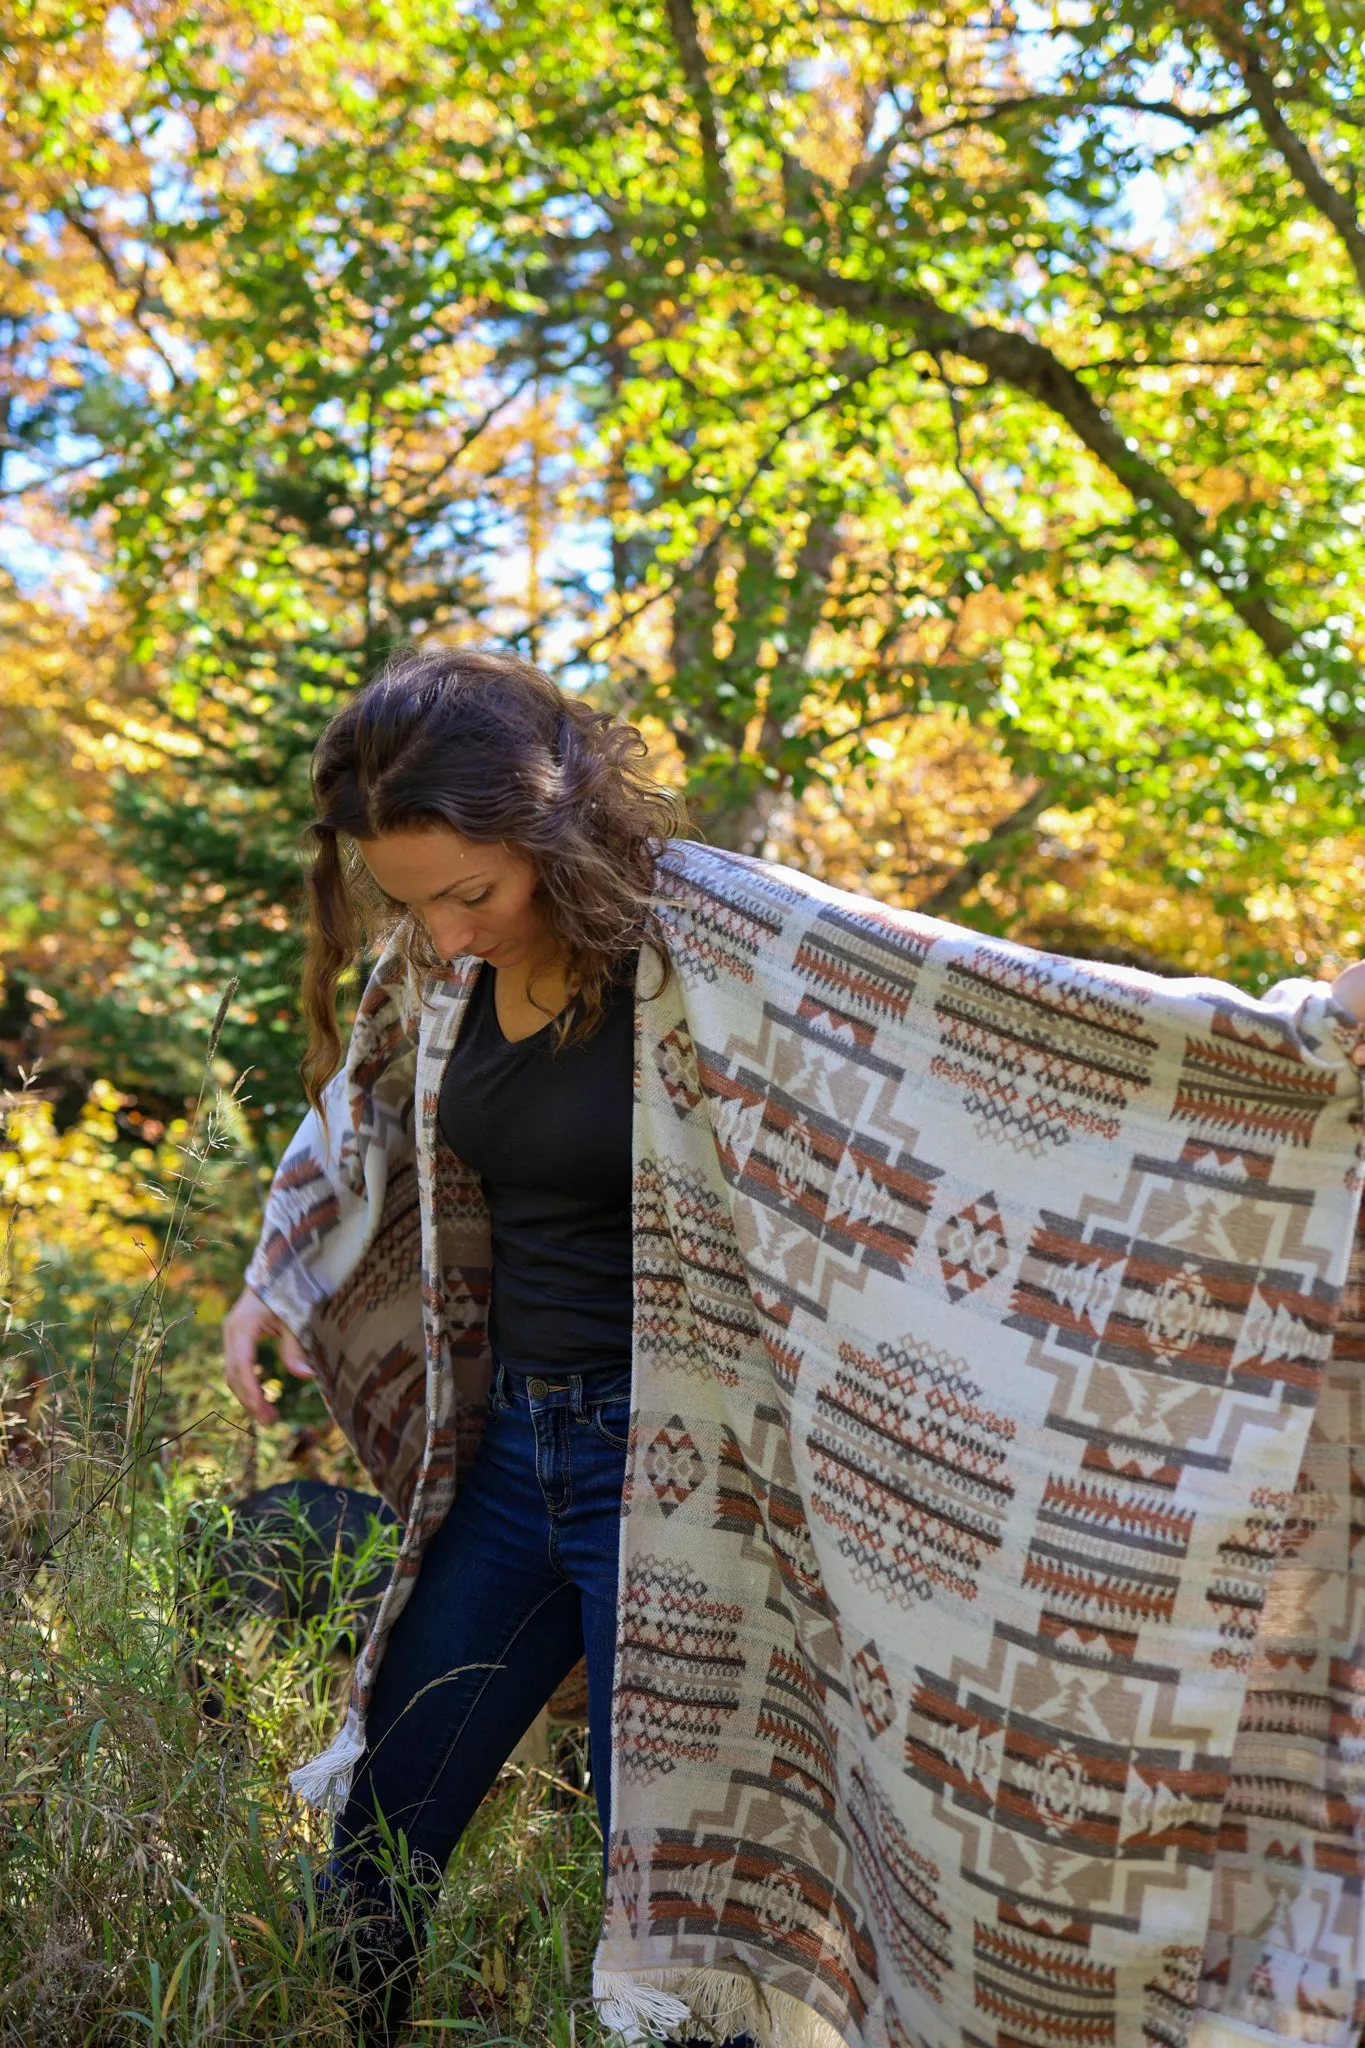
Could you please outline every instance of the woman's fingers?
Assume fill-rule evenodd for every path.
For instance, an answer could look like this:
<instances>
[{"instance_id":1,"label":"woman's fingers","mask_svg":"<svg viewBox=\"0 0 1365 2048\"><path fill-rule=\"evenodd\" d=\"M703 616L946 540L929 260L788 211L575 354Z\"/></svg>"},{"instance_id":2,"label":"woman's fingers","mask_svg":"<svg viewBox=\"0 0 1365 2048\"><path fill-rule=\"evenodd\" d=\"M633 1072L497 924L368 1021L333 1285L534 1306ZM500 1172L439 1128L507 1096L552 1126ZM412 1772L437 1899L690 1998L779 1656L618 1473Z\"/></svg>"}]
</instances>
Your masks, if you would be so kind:
<instances>
[{"instance_id":1,"label":"woman's fingers","mask_svg":"<svg viewBox=\"0 0 1365 2048\"><path fill-rule=\"evenodd\" d=\"M277 1411L264 1394L256 1361L257 1345L263 1337L281 1335L283 1326L260 1298L247 1288L233 1306L224 1321L223 1338L226 1383L243 1407L257 1422L268 1423L277 1419Z\"/></svg>"},{"instance_id":2,"label":"woman's fingers","mask_svg":"<svg viewBox=\"0 0 1365 2048\"><path fill-rule=\"evenodd\" d=\"M291 1331L281 1326L279 1336L280 1355L283 1366L293 1375L300 1378L314 1378L314 1370L297 1339Z\"/></svg>"},{"instance_id":3,"label":"woman's fingers","mask_svg":"<svg viewBox=\"0 0 1365 2048\"><path fill-rule=\"evenodd\" d=\"M247 1412L258 1422L269 1423L277 1419L277 1409L266 1399L255 1363L238 1359L228 1362L225 1371L225 1378L229 1388Z\"/></svg>"}]
</instances>

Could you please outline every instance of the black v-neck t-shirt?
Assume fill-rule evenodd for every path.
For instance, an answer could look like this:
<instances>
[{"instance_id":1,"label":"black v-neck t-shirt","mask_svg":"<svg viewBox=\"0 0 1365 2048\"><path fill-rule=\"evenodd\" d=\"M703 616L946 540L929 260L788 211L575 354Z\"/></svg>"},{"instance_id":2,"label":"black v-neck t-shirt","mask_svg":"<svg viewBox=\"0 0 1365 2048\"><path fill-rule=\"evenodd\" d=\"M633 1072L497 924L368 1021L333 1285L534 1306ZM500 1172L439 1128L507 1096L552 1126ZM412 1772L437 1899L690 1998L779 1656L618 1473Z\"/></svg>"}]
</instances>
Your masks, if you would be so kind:
<instances>
[{"instance_id":1,"label":"black v-neck t-shirt","mask_svg":"<svg viewBox=\"0 0 1365 2048\"><path fill-rule=\"evenodd\" d=\"M553 1021L520 1041L507 1041L496 1018L493 969L481 967L443 1077L438 1110L441 1132L459 1158L479 1175L491 1217L493 1256L490 1338L495 1357L516 1370L615 1368L631 1360L632 1259L633 959L610 991L605 1015L590 1037L556 1048Z\"/></svg>"}]
</instances>

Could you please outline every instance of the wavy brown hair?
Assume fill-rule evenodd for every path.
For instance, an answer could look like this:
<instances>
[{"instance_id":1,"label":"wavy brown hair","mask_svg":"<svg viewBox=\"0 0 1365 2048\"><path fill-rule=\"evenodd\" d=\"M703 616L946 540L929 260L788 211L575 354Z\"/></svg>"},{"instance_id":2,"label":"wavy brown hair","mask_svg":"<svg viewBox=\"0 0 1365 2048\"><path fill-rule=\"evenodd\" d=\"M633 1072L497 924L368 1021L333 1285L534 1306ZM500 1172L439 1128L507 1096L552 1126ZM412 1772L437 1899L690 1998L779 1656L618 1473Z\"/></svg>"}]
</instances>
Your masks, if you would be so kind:
<instances>
[{"instance_id":1,"label":"wavy brown hair","mask_svg":"<svg viewBox=\"0 0 1365 2048\"><path fill-rule=\"evenodd\" d=\"M336 1003L339 983L383 929L405 935L415 967L431 967L438 959L419 920L380 896L353 842L400 830L448 826L472 842L496 842L530 860L537 874L535 903L577 995L560 1024L561 1039L586 1036L600 1023L608 991L627 955L648 944L668 975L667 953L650 908L655 862L668 838L687 828L683 803L647 772L645 744L635 729L562 692L544 672L514 656L496 651L444 649L398 654L330 720L312 756L313 860L307 879L311 915L302 989L309 1044L300 1071L313 1106L343 1058Z\"/></svg>"}]
</instances>

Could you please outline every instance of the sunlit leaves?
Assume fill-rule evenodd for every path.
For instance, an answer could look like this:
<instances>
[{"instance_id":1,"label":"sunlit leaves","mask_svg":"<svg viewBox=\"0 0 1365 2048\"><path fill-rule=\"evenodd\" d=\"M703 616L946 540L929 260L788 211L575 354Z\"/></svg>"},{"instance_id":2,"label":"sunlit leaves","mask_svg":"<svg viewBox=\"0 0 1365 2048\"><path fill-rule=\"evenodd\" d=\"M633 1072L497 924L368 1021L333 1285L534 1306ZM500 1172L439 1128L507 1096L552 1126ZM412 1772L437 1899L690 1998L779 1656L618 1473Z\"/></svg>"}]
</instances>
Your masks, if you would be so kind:
<instances>
[{"instance_id":1,"label":"sunlit leaves","mask_svg":"<svg viewBox=\"0 0 1365 2048\"><path fill-rule=\"evenodd\" d=\"M1029 20L963 0L927 15L886 0L840 10L776 0L718 0L697 13L701 70L676 47L668 8L618 0L452 9L406 0L222 5L87 16L54 6L19 44L9 227L23 314L8 355L27 459L51 465L48 515L74 521L116 612L119 853L141 849L179 975L245 967L257 1021L237 1050L273 1039L271 1100L286 1088L298 834L310 742L338 695L404 635L493 636L548 655L570 680L664 732L712 833L748 846L806 805L859 808L858 775L882 789L946 719L971 802L870 833L866 875L928 890L945 877L894 838L915 829L962 853L1045 782L1054 802L954 914L1061 933L1055 891L1075 894L1078 932L1100 896L1139 950L1167 957L1176 927L1148 890L1162 821L1161 888L1205 893L1196 947L1243 944L1256 864L1269 879L1284 847L1345 846L1365 748L1360 683L1365 311L1344 242L1253 108L1231 23L1249 36L1295 135L1347 190L1365 94L1330 7L1193 11L1145 0ZM1111 433L1084 440L1068 391Z\"/></svg>"}]
</instances>

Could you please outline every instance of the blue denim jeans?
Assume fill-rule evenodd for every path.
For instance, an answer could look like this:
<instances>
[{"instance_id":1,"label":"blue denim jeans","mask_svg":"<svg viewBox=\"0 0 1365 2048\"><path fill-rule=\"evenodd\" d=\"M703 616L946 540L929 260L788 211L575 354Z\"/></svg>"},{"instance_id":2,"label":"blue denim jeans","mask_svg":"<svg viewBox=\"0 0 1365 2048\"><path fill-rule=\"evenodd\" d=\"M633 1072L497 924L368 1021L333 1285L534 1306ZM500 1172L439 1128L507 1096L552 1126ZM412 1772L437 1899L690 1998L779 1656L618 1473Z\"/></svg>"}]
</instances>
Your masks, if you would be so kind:
<instances>
[{"instance_id":1,"label":"blue denim jeans","mask_svg":"<svg viewBox=\"0 0 1365 2048\"><path fill-rule=\"evenodd\" d=\"M464 1486L424 1555L419 1577L389 1639L368 1716L368 1748L339 1821L325 1891L342 1892L374 1930L365 1978L388 2012L365 2031L366 2042L391 2040L410 1997L424 1904L433 1903L445 1863L511 1750L579 1657L587 1654L591 1770L605 1844L610 1830L610 1721L617 1610L618 1546L631 1388L629 1367L530 1376L498 1366L493 1378L485 1436ZM419 1907L395 1918L377 1826L380 1814L393 1842L405 1835Z\"/></svg>"}]
</instances>

